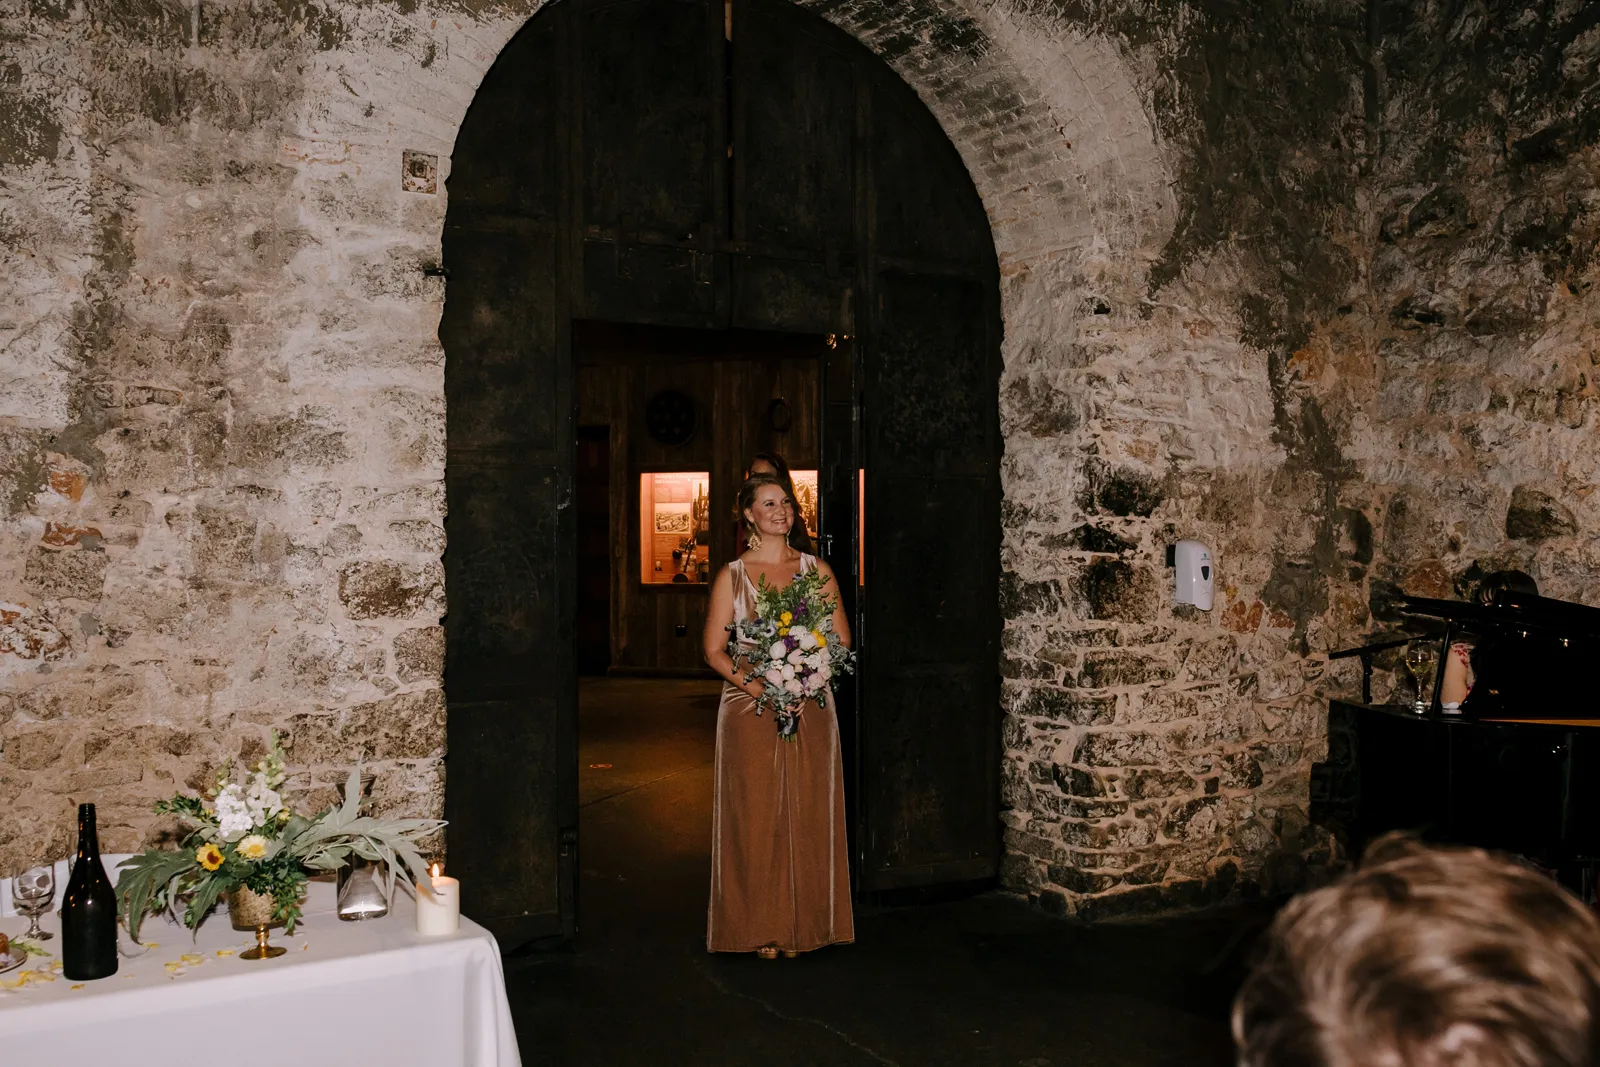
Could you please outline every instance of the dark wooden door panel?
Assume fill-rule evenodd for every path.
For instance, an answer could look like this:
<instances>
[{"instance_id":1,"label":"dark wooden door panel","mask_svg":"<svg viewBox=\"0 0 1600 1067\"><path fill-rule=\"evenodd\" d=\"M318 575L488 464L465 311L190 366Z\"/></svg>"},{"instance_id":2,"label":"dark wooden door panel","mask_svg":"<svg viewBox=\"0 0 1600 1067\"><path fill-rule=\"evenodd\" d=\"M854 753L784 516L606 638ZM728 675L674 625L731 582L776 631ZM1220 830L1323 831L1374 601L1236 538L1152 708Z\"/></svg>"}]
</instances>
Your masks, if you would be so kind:
<instances>
[{"instance_id":1,"label":"dark wooden door panel","mask_svg":"<svg viewBox=\"0 0 1600 1067\"><path fill-rule=\"evenodd\" d=\"M721 313L720 294L727 290L728 257L660 245L624 245L612 241L588 240L583 245L583 268L582 314L587 318L622 323L699 327L718 326Z\"/></svg>"},{"instance_id":2,"label":"dark wooden door panel","mask_svg":"<svg viewBox=\"0 0 1600 1067\"><path fill-rule=\"evenodd\" d=\"M717 217L720 204L718 154L725 156L721 47L721 6L698 0L616 0L581 4L579 55L581 218L584 226L689 238Z\"/></svg>"},{"instance_id":3,"label":"dark wooden door panel","mask_svg":"<svg viewBox=\"0 0 1600 1067\"><path fill-rule=\"evenodd\" d=\"M768 259L754 256L734 256L732 260L732 296L731 323L734 327L816 334L845 332L851 317L851 277L841 269L822 262Z\"/></svg>"},{"instance_id":4,"label":"dark wooden door panel","mask_svg":"<svg viewBox=\"0 0 1600 1067\"><path fill-rule=\"evenodd\" d=\"M558 547L557 472L552 466L492 465L479 456L451 455L448 471L446 528L449 541L445 562L449 604L446 622L448 638L447 691L451 701L482 699L539 683L555 646L567 643L555 596L556 583L551 570Z\"/></svg>"},{"instance_id":5,"label":"dark wooden door panel","mask_svg":"<svg viewBox=\"0 0 1600 1067\"><path fill-rule=\"evenodd\" d=\"M480 702L450 702L449 713L451 760L446 786L447 816L453 820L449 841L449 868L463 880L463 912L490 927L505 944L558 934L563 930L560 822L551 794L563 759L556 729L560 698L557 691L528 692L518 698Z\"/></svg>"},{"instance_id":6,"label":"dark wooden door panel","mask_svg":"<svg viewBox=\"0 0 1600 1067\"><path fill-rule=\"evenodd\" d=\"M451 277L439 332L450 362L446 379L447 440L451 450L520 448L549 452L556 448L565 425L557 396L558 288L555 238L546 234L447 227L443 250Z\"/></svg>"},{"instance_id":7,"label":"dark wooden door panel","mask_svg":"<svg viewBox=\"0 0 1600 1067\"><path fill-rule=\"evenodd\" d=\"M871 142L876 253L879 257L944 263L966 268L994 259L993 244L986 215L961 158L915 93L897 79L877 79L873 82Z\"/></svg>"},{"instance_id":8,"label":"dark wooden door panel","mask_svg":"<svg viewBox=\"0 0 1600 1067\"><path fill-rule=\"evenodd\" d=\"M866 825L862 887L870 892L938 882L992 878L997 860L994 807L980 801L995 779L992 665L944 665L912 669L874 663L870 712L862 724Z\"/></svg>"},{"instance_id":9,"label":"dark wooden door panel","mask_svg":"<svg viewBox=\"0 0 1600 1067\"><path fill-rule=\"evenodd\" d=\"M473 100L472 112L457 142L448 183L451 220L505 216L523 224L536 223L553 232L561 214L561 154L557 149L564 97L561 91L559 23L554 19L532 19L505 49L518 57L516 63L497 63L485 78Z\"/></svg>"},{"instance_id":10,"label":"dark wooden door panel","mask_svg":"<svg viewBox=\"0 0 1600 1067\"><path fill-rule=\"evenodd\" d=\"M861 885L867 891L993 878L1000 852L998 813L999 721L999 516L998 362L992 289L982 279L883 271L877 277L876 315L861 360L865 456L865 566L860 735Z\"/></svg>"},{"instance_id":11,"label":"dark wooden door panel","mask_svg":"<svg viewBox=\"0 0 1600 1067\"><path fill-rule=\"evenodd\" d=\"M856 81L859 47L808 13L783 2L735 0L733 11L734 112L733 147L733 233L736 241L800 250L814 255L825 250L853 252L855 244Z\"/></svg>"},{"instance_id":12,"label":"dark wooden door panel","mask_svg":"<svg viewBox=\"0 0 1600 1067\"><path fill-rule=\"evenodd\" d=\"M973 625L990 619L989 603L995 600L998 560L989 558L995 518L987 512L993 487L983 480L927 478L910 471L878 478L876 464L869 470L869 502L874 518L868 536L869 565L872 569L872 634L874 663L889 669L948 662L982 663L992 670L998 662L997 633Z\"/></svg>"},{"instance_id":13,"label":"dark wooden door panel","mask_svg":"<svg viewBox=\"0 0 1600 1067\"><path fill-rule=\"evenodd\" d=\"M988 479L997 476L997 408L984 405L992 398L997 402L997 367L986 340L989 296L977 281L958 277L920 276L885 271L879 278L880 318L868 364L870 453L874 465L888 464L898 470L905 464L922 474L965 475Z\"/></svg>"}]
</instances>

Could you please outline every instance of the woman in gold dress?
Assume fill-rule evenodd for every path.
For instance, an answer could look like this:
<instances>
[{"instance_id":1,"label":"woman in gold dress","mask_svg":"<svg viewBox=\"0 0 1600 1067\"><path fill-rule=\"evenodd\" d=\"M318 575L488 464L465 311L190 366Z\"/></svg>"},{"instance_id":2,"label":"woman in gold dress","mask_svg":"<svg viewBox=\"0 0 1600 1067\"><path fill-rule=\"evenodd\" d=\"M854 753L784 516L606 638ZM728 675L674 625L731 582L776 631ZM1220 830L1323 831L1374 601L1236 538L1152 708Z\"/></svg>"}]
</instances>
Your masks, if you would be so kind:
<instances>
[{"instance_id":1,"label":"woman in gold dress","mask_svg":"<svg viewBox=\"0 0 1600 1067\"><path fill-rule=\"evenodd\" d=\"M837 719L831 698L804 706L796 740L780 740L772 713L758 713L757 701L766 683L747 679L743 655L737 664L727 651L728 626L756 616L756 589L761 580L781 588L812 567L827 576L825 590L836 599L833 624L837 638L850 646L848 619L837 605L837 583L828 564L790 547L786 540L794 522L795 506L780 478L760 473L746 480L738 499L751 547L739 558L721 570L714 581L703 641L706 661L724 680L716 733L711 887L707 931L708 951L755 952L768 959L854 940L848 869L842 767Z\"/></svg>"}]
</instances>

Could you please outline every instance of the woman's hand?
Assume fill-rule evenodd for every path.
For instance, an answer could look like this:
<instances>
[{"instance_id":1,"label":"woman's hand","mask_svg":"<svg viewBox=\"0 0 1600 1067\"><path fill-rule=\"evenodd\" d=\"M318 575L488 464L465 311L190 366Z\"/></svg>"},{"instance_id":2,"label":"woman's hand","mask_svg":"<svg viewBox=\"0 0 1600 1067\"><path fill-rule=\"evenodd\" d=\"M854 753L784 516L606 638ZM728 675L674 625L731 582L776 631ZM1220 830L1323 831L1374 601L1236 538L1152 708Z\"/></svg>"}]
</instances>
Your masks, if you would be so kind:
<instances>
[{"instance_id":1,"label":"woman's hand","mask_svg":"<svg viewBox=\"0 0 1600 1067\"><path fill-rule=\"evenodd\" d=\"M746 693L754 699L759 701L763 695L767 684L762 679L752 679L743 683L741 687Z\"/></svg>"}]
</instances>

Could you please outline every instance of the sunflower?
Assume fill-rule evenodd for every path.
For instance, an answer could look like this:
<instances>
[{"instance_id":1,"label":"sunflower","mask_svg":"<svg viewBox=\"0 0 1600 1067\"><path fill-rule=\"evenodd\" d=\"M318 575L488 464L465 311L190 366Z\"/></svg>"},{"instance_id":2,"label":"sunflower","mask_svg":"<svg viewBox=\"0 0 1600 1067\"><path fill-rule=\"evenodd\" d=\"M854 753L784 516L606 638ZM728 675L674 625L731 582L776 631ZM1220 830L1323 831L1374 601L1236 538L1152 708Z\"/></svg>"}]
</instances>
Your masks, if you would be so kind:
<instances>
[{"instance_id":1,"label":"sunflower","mask_svg":"<svg viewBox=\"0 0 1600 1067\"><path fill-rule=\"evenodd\" d=\"M224 855L214 844L208 843L199 848L196 853L196 859L206 871L216 871L224 864Z\"/></svg>"}]
</instances>

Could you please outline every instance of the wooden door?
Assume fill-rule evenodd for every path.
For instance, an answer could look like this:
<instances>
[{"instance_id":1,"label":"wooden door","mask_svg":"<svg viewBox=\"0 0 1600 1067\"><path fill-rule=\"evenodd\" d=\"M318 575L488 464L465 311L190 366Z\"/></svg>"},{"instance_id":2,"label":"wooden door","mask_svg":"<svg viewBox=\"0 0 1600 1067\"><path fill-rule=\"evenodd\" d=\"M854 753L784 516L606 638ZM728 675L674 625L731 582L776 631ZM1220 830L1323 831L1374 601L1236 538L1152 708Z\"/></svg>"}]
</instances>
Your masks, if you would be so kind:
<instances>
[{"instance_id":1,"label":"wooden door","mask_svg":"<svg viewBox=\"0 0 1600 1067\"><path fill-rule=\"evenodd\" d=\"M578 673L590 675L604 674L610 665L612 561L610 425L579 426L575 472L576 540L576 660Z\"/></svg>"},{"instance_id":2,"label":"wooden door","mask_svg":"<svg viewBox=\"0 0 1600 1067\"><path fill-rule=\"evenodd\" d=\"M732 323L737 326L807 333L847 333L851 331L853 288L863 232L857 174L861 161L861 125L858 114L867 55L857 42L812 14L782 0L732 0L732 80L731 177Z\"/></svg>"},{"instance_id":3,"label":"wooden door","mask_svg":"<svg viewBox=\"0 0 1600 1067\"><path fill-rule=\"evenodd\" d=\"M571 18L574 28L575 101L569 118L573 139L571 168L577 177L573 207L582 266L581 305L577 312L581 317L619 322L708 327L726 325L727 259L719 250L726 231L727 117L722 3L705 0L589 0L556 8L554 16Z\"/></svg>"},{"instance_id":4,"label":"wooden door","mask_svg":"<svg viewBox=\"0 0 1600 1067\"><path fill-rule=\"evenodd\" d=\"M463 912L489 927L506 945L572 933L576 810L575 680L573 667L572 460L574 441L572 370L567 351L566 257L560 224L564 182L558 160L562 84L560 23L535 19L512 44L522 61L494 66L476 98L459 136L444 243L449 288L439 334L446 351L447 649L445 684L448 706L446 811L450 869L463 880Z\"/></svg>"},{"instance_id":5,"label":"wooden door","mask_svg":"<svg viewBox=\"0 0 1600 1067\"><path fill-rule=\"evenodd\" d=\"M863 576L859 600L862 664L858 736L859 884L867 892L993 879L998 869L1000 483L998 274L983 208L960 160L928 112L902 83L883 72L872 87L868 214L873 222L866 272L859 377L858 466L864 471Z\"/></svg>"}]
</instances>

